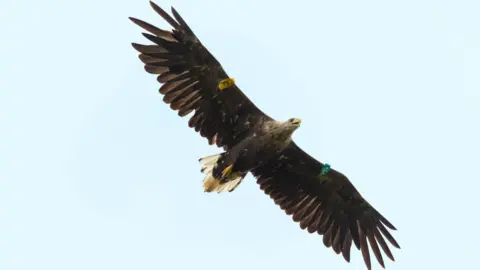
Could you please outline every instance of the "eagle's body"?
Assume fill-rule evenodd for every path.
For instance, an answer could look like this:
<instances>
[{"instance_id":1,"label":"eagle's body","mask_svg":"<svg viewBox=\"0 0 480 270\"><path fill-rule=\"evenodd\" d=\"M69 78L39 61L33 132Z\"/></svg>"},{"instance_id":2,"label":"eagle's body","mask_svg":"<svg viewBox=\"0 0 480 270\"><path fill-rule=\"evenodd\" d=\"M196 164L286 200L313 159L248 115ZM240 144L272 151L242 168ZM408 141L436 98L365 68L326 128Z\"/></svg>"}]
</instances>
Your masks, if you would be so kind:
<instances>
[{"instance_id":1,"label":"eagle's body","mask_svg":"<svg viewBox=\"0 0 480 270\"><path fill-rule=\"evenodd\" d=\"M235 145L229 150L220 154L199 159L203 166L202 170L206 175L204 182L205 191L210 192L215 191L219 192L226 191L233 191L243 179L248 172L279 156L292 140L291 136L295 130L299 127L301 120L292 118L284 122L278 122L271 119L261 123L261 127L254 133L244 139Z\"/></svg>"},{"instance_id":2,"label":"eagle's body","mask_svg":"<svg viewBox=\"0 0 480 270\"><path fill-rule=\"evenodd\" d=\"M174 28L169 32L138 19L129 18L135 23L149 32L142 34L154 44L146 45L132 43L133 47L140 52L139 58L145 65L145 71L157 75L157 81L162 84L159 91L166 103L182 117L192 114L187 124L211 143L224 149L224 152L199 159L205 176L203 184L206 192L214 192L233 191L249 172L254 176L260 188L304 229L322 236L324 245L329 247L349 261L352 243L360 250L367 268L371 269L370 248L380 265L384 267L382 252L390 259L394 260L387 241L394 247L400 247L389 231L396 228L370 204L364 199L345 175L312 157L300 148L291 138L292 133L298 128L300 121L293 118L284 122L273 119L257 107L240 89L224 70L221 65L205 47L176 10L172 8L173 18L151 1L152 8Z\"/></svg>"}]
</instances>

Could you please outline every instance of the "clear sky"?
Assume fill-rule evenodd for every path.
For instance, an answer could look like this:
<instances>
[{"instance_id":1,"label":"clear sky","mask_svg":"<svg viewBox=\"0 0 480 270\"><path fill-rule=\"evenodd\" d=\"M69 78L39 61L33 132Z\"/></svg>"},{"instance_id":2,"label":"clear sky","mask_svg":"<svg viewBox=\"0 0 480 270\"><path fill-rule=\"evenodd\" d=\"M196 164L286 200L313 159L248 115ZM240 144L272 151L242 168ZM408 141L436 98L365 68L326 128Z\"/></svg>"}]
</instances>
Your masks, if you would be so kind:
<instances>
[{"instance_id":1,"label":"clear sky","mask_svg":"<svg viewBox=\"0 0 480 270\"><path fill-rule=\"evenodd\" d=\"M221 151L187 127L187 119L181 119L162 102L155 76L147 74L130 42L145 42L140 29L126 18L134 16L163 27L168 26L150 7L147 0L20 1L0 0L0 270L215 269L365 269L358 250L353 249L351 265L324 247L321 238L303 231L259 189L251 175L233 194L204 194L198 158ZM478 208L480 132L480 1L312 1L226 1L156 0L157 4L167 9L173 4L247 95L272 117L282 120L292 117L303 118L302 126L294 135L295 141L313 156L345 173L365 197L399 229L394 235L403 249L394 251L396 263L387 262L387 269L475 269L478 264Z\"/></svg>"}]
</instances>

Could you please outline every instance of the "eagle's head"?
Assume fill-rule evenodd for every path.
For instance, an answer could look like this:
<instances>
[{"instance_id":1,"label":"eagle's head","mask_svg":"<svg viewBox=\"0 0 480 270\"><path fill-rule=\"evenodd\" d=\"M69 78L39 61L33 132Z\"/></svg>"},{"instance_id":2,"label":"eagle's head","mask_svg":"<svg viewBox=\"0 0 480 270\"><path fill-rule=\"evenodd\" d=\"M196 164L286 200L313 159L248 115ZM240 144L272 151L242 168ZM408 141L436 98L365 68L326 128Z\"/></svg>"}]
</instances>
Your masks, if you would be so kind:
<instances>
[{"instance_id":1,"label":"eagle's head","mask_svg":"<svg viewBox=\"0 0 480 270\"><path fill-rule=\"evenodd\" d=\"M302 121L298 118L291 118L281 123L281 128L283 131L284 132L288 134L292 134L296 129L300 127Z\"/></svg>"},{"instance_id":2,"label":"eagle's head","mask_svg":"<svg viewBox=\"0 0 480 270\"><path fill-rule=\"evenodd\" d=\"M301 124L302 120L298 118L292 118L288 119L285 123L290 126L294 127L294 129L297 129Z\"/></svg>"},{"instance_id":3,"label":"eagle's head","mask_svg":"<svg viewBox=\"0 0 480 270\"><path fill-rule=\"evenodd\" d=\"M300 126L301 122L301 119L295 118L291 118L286 121L272 121L267 123L267 132L270 133L274 137L280 140L290 140L292 135L296 129Z\"/></svg>"}]
</instances>

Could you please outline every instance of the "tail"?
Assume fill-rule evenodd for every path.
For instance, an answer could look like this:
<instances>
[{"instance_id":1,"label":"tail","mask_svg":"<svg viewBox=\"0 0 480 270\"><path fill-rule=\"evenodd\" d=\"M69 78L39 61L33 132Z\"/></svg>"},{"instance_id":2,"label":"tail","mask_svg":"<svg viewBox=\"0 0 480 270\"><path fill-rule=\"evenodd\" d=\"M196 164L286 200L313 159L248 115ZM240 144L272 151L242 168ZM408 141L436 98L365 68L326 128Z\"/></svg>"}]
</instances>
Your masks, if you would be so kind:
<instances>
[{"instance_id":1,"label":"tail","mask_svg":"<svg viewBox=\"0 0 480 270\"><path fill-rule=\"evenodd\" d=\"M204 192L216 192L220 193L225 191L232 192L242 181L246 175L246 173L233 173L227 176L223 179L218 179L213 176L213 170L218 166L217 163L223 153L207 156L199 159L199 161L202 166L201 172L205 173L205 177L203 181Z\"/></svg>"}]
</instances>

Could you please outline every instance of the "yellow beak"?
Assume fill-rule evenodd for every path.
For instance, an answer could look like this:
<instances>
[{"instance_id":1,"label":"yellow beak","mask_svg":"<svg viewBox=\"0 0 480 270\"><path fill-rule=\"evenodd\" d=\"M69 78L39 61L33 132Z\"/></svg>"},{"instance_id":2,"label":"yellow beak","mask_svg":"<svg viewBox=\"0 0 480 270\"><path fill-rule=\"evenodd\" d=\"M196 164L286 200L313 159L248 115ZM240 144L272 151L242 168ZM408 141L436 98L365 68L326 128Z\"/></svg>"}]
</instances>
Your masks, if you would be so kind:
<instances>
[{"instance_id":1,"label":"yellow beak","mask_svg":"<svg viewBox=\"0 0 480 270\"><path fill-rule=\"evenodd\" d=\"M292 123L295 125L299 125L298 126L301 124L302 120L297 118L296 117Z\"/></svg>"}]
</instances>

